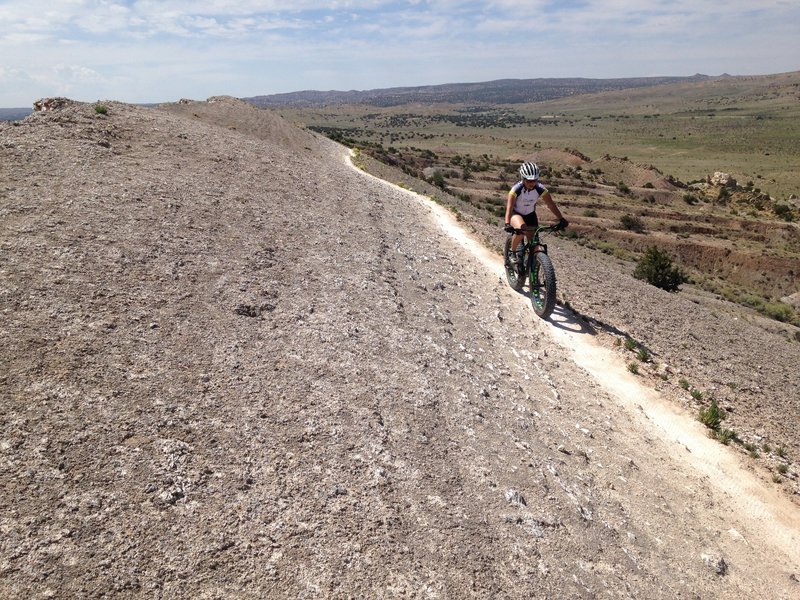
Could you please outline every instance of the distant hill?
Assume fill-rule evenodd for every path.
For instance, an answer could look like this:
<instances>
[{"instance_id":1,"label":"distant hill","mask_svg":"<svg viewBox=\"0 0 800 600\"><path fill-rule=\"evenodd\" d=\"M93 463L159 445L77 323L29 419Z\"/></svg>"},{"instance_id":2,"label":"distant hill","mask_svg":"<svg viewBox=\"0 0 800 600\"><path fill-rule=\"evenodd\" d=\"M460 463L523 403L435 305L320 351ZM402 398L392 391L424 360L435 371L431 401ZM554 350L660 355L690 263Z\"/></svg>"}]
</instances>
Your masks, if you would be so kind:
<instances>
[{"instance_id":1,"label":"distant hill","mask_svg":"<svg viewBox=\"0 0 800 600\"><path fill-rule=\"evenodd\" d=\"M24 119L26 117L32 112L32 108L0 108L0 121L12 121Z\"/></svg>"},{"instance_id":2,"label":"distant hill","mask_svg":"<svg viewBox=\"0 0 800 600\"><path fill-rule=\"evenodd\" d=\"M647 87L672 83L703 81L715 78L705 75L697 74L690 77L661 77L606 79L566 78L508 79L474 83L460 83L411 87L400 87L359 91L304 91L251 97L244 100L260 107L272 107L291 106L305 107L335 104L365 104L377 106L394 106L413 103L466 103L513 104L542 101L582 94L624 89Z\"/></svg>"}]
</instances>

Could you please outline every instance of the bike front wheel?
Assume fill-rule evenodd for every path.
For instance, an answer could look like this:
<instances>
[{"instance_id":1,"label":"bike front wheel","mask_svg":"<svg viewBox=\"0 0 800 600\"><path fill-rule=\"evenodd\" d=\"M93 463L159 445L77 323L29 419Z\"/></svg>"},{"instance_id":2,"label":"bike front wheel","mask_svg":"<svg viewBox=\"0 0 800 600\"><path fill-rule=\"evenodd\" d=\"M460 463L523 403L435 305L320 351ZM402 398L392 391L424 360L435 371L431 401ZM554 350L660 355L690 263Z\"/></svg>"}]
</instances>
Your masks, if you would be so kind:
<instances>
[{"instance_id":1,"label":"bike front wheel","mask_svg":"<svg viewBox=\"0 0 800 600\"><path fill-rule=\"evenodd\" d=\"M511 251L511 244L512 236L509 235L506 239L504 250L504 266L507 280L510 286L516 291L521 291L525 282L524 272L522 267L523 261L521 260L517 263L511 263L509 260L509 255Z\"/></svg>"},{"instance_id":2,"label":"bike front wheel","mask_svg":"<svg viewBox=\"0 0 800 600\"><path fill-rule=\"evenodd\" d=\"M553 265L548 255L542 252L536 252L530 273L530 295L532 306L536 314L543 319L547 319L554 309L556 301L556 277Z\"/></svg>"}]
</instances>

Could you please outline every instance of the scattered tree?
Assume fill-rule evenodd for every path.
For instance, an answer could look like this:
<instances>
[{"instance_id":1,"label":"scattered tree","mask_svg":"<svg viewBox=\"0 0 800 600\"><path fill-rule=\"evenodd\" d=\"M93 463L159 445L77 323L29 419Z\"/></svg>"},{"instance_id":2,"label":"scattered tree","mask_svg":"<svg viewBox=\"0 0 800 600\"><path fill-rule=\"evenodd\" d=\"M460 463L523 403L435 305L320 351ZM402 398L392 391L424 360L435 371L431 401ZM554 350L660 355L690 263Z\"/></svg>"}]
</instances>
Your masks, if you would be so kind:
<instances>
[{"instance_id":1,"label":"scattered tree","mask_svg":"<svg viewBox=\"0 0 800 600\"><path fill-rule=\"evenodd\" d=\"M773 212L780 218L788 222L794 221L794 215L791 207L785 204L776 204L773 209Z\"/></svg>"},{"instance_id":2,"label":"scattered tree","mask_svg":"<svg viewBox=\"0 0 800 600\"><path fill-rule=\"evenodd\" d=\"M642 220L637 216L636 216L626 214L621 217L621 223L624 228L631 231L640 232L644 230L644 224Z\"/></svg>"},{"instance_id":3,"label":"scattered tree","mask_svg":"<svg viewBox=\"0 0 800 600\"><path fill-rule=\"evenodd\" d=\"M662 251L655 246L651 246L645 252L641 259L640 259L634 272L634 277L645 280L650 284L670 292L679 290L679 286L688 280L686 276L679 268L674 266L670 257L666 252Z\"/></svg>"},{"instance_id":4,"label":"scattered tree","mask_svg":"<svg viewBox=\"0 0 800 600\"><path fill-rule=\"evenodd\" d=\"M441 188L439 189L445 190L447 186L445 179L440 170L436 170L432 176L431 181L435 186Z\"/></svg>"}]
</instances>

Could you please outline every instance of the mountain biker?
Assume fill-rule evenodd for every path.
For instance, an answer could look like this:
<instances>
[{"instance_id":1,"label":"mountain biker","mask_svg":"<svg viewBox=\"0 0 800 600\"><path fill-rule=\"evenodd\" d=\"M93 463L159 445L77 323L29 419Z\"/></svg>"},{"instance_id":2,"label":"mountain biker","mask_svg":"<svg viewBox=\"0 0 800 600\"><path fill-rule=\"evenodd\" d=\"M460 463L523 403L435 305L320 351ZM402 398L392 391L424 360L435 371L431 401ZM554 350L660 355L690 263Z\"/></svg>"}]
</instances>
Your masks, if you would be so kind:
<instances>
[{"instance_id":1,"label":"mountain biker","mask_svg":"<svg viewBox=\"0 0 800 600\"><path fill-rule=\"evenodd\" d=\"M533 236L533 232L538 225L538 221L535 210L536 204L540 199L559 221L554 230L559 232L568 226L568 222L563 216L553 200L550 193L538 180L540 171L538 166L531 162L524 162L519 169L521 180L512 187L508 194L504 230L510 233L520 229L526 228L525 237L529 239ZM511 243L511 251L509 255L509 261L513 263L518 262L519 258L516 251L523 237L521 234L514 234Z\"/></svg>"}]
</instances>

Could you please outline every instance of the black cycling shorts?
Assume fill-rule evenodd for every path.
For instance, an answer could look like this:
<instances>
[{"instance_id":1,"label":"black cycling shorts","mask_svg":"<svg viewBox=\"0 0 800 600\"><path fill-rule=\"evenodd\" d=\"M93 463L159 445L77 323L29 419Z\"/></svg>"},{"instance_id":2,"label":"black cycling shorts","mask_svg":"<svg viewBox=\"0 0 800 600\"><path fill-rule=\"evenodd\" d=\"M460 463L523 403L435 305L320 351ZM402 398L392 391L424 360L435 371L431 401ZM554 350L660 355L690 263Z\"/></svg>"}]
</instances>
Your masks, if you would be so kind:
<instances>
[{"instance_id":1,"label":"black cycling shorts","mask_svg":"<svg viewBox=\"0 0 800 600\"><path fill-rule=\"evenodd\" d=\"M522 217L526 225L530 228L534 228L538 227L538 220L535 210L526 215L514 211L513 214L518 215Z\"/></svg>"}]
</instances>

